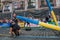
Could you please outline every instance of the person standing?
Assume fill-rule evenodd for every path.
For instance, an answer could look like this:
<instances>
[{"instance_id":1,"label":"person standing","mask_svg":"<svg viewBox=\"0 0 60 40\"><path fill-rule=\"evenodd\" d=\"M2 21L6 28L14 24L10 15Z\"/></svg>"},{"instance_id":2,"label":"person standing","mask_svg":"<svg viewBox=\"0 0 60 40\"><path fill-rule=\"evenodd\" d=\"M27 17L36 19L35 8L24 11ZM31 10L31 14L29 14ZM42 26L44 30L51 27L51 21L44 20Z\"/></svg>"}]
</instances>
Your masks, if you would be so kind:
<instances>
[{"instance_id":1,"label":"person standing","mask_svg":"<svg viewBox=\"0 0 60 40\"><path fill-rule=\"evenodd\" d=\"M16 18L16 14L14 12L13 17L10 23L10 33L11 35L14 34L12 35L16 34L14 35L19 36L20 30L20 28L18 24L18 20Z\"/></svg>"}]
</instances>

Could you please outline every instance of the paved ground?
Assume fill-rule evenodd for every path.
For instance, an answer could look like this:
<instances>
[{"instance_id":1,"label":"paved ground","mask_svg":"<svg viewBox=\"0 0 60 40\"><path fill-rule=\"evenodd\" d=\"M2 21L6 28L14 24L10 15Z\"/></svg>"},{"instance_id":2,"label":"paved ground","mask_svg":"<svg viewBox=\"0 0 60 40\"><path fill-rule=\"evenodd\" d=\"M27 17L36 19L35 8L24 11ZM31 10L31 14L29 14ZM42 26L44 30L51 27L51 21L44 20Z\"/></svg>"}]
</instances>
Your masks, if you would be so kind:
<instances>
[{"instance_id":1,"label":"paved ground","mask_svg":"<svg viewBox=\"0 0 60 40\"><path fill-rule=\"evenodd\" d=\"M15 38L14 37L10 37L5 35L9 35L9 28L0 28L0 34L3 34L4 36L0 36L0 40L59 40L60 38L58 35L55 34L58 34L58 32L57 31L53 31L49 29L44 29L42 30L42 29L39 29L39 30L36 29L36 30L26 31L26 30L21 30L21 35L18 37ZM52 36L52 37L49 37L49 36ZM59 37L59 38L56 38L56 37ZM43 36L43 38L42 37ZM57 36L55 37L55 36ZM26 36L26 37L25 37ZM45 38L46 37L46 38Z\"/></svg>"}]
</instances>

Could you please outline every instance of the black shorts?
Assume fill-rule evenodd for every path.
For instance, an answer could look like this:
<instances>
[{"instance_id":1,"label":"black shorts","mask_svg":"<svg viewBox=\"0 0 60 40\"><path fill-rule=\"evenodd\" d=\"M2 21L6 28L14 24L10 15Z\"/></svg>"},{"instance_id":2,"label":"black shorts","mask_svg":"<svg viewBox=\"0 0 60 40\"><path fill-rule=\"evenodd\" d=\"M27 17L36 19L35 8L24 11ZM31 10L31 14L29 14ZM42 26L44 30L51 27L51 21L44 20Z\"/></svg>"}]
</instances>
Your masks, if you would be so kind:
<instances>
[{"instance_id":1,"label":"black shorts","mask_svg":"<svg viewBox=\"0 0 60 40\"><path fill-rule=\"evenodd\" d=\"M20 28L18 24L11 24L12 30L13 31L20 30Z\"/></svg>"},{"instance_id":2,"label":"black shorts","mask_svg":"<svg viewBox=\"0 0 60 40\"><path fill-rule=\"evenodd\" d=\"M16 27L18 28L12 28L12 31L15 31L20 30L20 27Z\"/></svg>"},{"instance_id":3,"label":"black shorts","mask_svg":"<svg viewBox=\"0 0 60 40\"><path fill-rule=\"evenodd\" d=\"M28 25L31 23L27 22L27 26Z\"/></svg>"}]
</instances>

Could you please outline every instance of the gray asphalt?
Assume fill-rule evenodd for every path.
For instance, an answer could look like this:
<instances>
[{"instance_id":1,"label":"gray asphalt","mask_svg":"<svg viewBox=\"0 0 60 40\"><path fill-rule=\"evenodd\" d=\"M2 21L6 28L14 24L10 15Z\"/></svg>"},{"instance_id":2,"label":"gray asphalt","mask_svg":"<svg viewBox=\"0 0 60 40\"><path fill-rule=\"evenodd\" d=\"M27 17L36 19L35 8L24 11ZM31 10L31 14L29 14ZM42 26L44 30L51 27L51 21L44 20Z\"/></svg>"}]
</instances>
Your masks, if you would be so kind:
<instances>
[{"instance_id":1,"label":"gray asphalt","mask_svg":"<svg viewBox=\"0 0 60 40\"><path fill-rule=\"evenodd\" d=\"M53 31L51 29L39 29L39 30L31 30L31 31L26 31L26 30L23 30L21 29L21 33L19 37L9 37L8 35L11 35L9 34L9 28L0 28L0 34L3 34L3 36L0 36L0 40L59 40L60 38L58 34L59 32L56 31ZM44 37L46 36L49 37L49 36L56 36L59 37L59 38L54 38L54 37L51 37L51 38L42 38L41 36L44 36ZM25 37L26 35L27 37ZM38 38L36 36L38 36ZM7 36L6 35L7 35ZM40 38L41 37L41 38Z\"/></svg>"}]
</instances>

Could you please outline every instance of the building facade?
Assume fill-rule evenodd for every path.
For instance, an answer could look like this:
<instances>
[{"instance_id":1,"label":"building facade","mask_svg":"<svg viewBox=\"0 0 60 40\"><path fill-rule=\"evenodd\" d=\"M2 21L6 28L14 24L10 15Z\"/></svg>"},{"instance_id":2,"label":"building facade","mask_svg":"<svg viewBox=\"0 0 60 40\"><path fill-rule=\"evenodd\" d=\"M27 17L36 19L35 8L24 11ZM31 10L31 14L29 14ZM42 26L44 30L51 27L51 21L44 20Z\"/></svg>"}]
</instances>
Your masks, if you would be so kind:
<instances>
[{"instance_id":1,"label":"building facade","mask_svg":"<svg viewBox=\"0 0 60 40\"><path fill-rule=\"evenodd\" d=\"M15 11L15 9L20 10L22 9L23 10L31 9L34 8L38 10L39 9L44 7L48 7L45 0L1 0L1 2L3 5L4 6L3 9L4 9L6 4L7 5L10 7L6 7L9 8L12 10L11 8L13 8ZM49 0L51 4L51 6L55 7L59 7L60 5L60 0ZM11 6L9 6L10 4Z\"/></svg>"}]
</instances>

